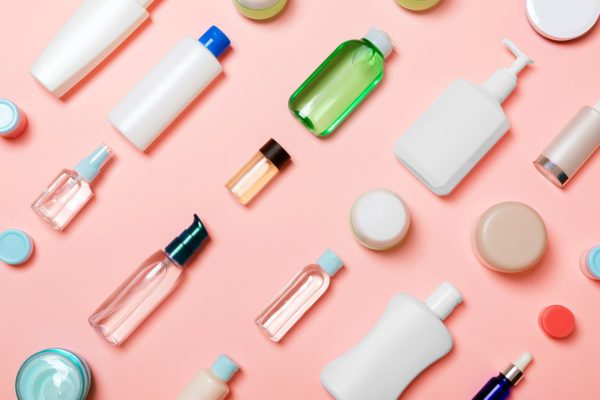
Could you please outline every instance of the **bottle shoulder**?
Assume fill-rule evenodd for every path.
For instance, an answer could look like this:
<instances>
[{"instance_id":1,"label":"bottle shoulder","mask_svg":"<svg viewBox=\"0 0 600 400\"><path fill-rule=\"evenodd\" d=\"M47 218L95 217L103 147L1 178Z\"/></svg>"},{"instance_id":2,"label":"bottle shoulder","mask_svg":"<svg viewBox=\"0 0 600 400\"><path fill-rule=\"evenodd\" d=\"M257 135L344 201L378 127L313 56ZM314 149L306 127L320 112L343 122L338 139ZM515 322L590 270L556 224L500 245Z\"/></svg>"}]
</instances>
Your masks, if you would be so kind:
<instances>
[{"instance_id":1,"label":"bottle shoulder","mask_svg":"<svg viewBox=\"0 0 600 400\"><path fill-rule=\"evenodd\" d=\"M406 293L399 293L392 298L388 305L388 309L392 312L398 313L399 319L410 318L422 326L434 329L447 336L450 341L452 341L451 335L444 323L424 302Z\"/></svg>"},{"instance_id":2,"label":"bottle shoulder","mask_svg":"<svg viewBox=\"0 0 600 400\"><path fill-rule=\"evenodd\" d=\"M458 98L461 102L460 107L467 104L461 104L468 101L469 105L477 104L481 107L487 107L495 110L504 116L505 114L501 104L481 85L472 82L464 79L455 79L450 85L444 93L446 95Z\"/></svg>"}]
</instances>

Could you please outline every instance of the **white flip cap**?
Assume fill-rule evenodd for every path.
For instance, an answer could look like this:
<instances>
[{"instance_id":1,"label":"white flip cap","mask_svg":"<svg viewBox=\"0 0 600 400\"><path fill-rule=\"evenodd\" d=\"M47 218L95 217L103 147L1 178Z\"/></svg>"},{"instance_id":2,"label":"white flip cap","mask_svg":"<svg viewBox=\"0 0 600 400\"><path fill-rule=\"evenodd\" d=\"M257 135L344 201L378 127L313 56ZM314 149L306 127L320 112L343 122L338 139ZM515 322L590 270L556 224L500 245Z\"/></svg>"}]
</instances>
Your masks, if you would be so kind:
<instances>
[{"instance_id":1,"label":"white flip cap","mask_svg":"<svg viewBox=\"0 0 600 400\"><path fill-rule=\"evenodd\" d=\"M387 33L376 28L371 28L368 32L363 38L366 39L378 48L381 52L385 59L392 51L394 46L390 37Z\"/></svg>"},{"instance_id":2,"label":"white flip cap","mask_svg":"<svg viewBox=\"0 0 600 400\"><path fill-rule=\"evenodd\" d=\"M447 282L444 282L437 287L434 291L425 301L426 305L430 308L433 313L443 320L448 317L457 305L459 305L463 300L461 293L451 284Z\"/></svg>"}]
</instances>

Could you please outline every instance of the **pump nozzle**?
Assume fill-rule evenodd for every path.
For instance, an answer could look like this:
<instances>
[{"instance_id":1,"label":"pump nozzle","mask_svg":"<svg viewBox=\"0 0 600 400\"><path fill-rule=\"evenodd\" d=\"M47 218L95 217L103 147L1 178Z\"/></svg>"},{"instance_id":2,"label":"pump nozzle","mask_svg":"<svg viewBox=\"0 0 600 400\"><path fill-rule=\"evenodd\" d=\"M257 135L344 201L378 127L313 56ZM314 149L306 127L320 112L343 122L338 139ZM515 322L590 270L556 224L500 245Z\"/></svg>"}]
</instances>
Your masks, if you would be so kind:
<instances>
[{"instance_id":1,"label":"pump nozzle","mask_svg":"<svg viewBox=\"0 0 600 400\"><path fill-rule=\"evenodd\" d=\"M483 86L489 93L501 103L502 103L515 88L517 84L517 74L521 71L528 65L534 63L533 59L532 59L524 53L511 41L505 38L503 41L504 45L515 55L516 59L510 67L497 70L485 83Z\"/></svg>"},{"instance_id":2,"label":"pump nozzle","mask_svg":"<svg viewBox=\"0 0 600 400\"><path fill-rule=\"evenodd\" d=\"M85 180L89 182L93 181L107 161L112 157L112 152L109 147L105 144L101 144L96 150L78 163L75 168L75 171L81 175Z\"/></svg>"}]
</instances>

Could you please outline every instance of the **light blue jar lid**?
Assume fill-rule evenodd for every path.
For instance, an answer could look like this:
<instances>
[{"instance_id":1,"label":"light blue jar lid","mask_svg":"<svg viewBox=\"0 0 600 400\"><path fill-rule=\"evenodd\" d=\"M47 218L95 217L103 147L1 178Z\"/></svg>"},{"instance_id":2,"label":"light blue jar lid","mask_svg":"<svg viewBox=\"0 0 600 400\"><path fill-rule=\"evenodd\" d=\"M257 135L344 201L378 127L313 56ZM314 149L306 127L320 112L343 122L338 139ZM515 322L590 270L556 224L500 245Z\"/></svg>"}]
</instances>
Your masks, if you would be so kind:
<instances>
[{"instance_id":1,"label":"light blue jar lid","mask_svg":"<svg viewBox=\"0 0 600 400\"><path fill-rule=\"evenodd\" d=\"M75 353L63 349L51 348L35 353L26 360L20 368L16 379L15 388L18 400L86 400L91 383L91 373L85 361Z\"/></svg>"},{"instance_id":2,"label":"light blue jar lid","mask_svg":"<svg viewBox=\"0 0 600 400\"><path fill-rule=\"evenodd\" d=\"M20 115L19 111L17 107L12 101L5 99L0 99L0 136L11 133L19 124L20 120Z\"/></svg>"},{"instance_id":3,"label":"light blue jar lid","mask_svg":"<svg viewBox=\"0 0 600 400\"><path fill-rule=\"evenodd\" d=\"M18 265L24 263L30 258L33 251L33 242L27 233L18 229L9 229L0 233L0 260L10 265Z\"/></svg>"},{"instance_id":4,"label":"light blue jar lid","mask_svg":"<svg viewBox=\"0 0 600 400\"><path fill-rule=\"evenodd\" d=\"M600 279L600 245L598 245L589 250L586 261L589 271L595 276Z\"/></svg>"},{"instance_id":5,"label":"light blue jar lid","mask_svg":"<svg viewBox=\"0 0 600 400\"><path fill-rule=\"evenodd\" d=\"M326 249L322 255L317 259L317 264L327 272L330 277L334 276L343 265L343 261L330 249Z\"/></svg>"},{"instance_id":6,"label":"light blue jar lid","mask_svg":"<svg viewBox=\"0 0 600 400\"><path fill-rule=\"evenodd\" d=\"M225 354L221 354L215 361L211 367L212 372L219 378L227 383L239 369L239 365Z\"/></svg>"}]
</instances>

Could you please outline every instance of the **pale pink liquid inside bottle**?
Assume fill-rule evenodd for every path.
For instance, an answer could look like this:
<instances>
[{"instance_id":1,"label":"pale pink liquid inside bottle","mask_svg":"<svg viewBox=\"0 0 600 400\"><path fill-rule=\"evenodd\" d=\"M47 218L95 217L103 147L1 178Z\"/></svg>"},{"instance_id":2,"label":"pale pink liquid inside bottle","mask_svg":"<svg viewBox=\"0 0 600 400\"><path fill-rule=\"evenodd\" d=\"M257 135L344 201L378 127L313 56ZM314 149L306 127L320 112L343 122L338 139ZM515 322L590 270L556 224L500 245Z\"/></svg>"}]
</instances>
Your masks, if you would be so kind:
<instances>
[{"instance_id":1,"label":"pale pink liquid inside bottle","mask_svg":"<svg viewBox=\"0 0 600 400\"><path fill-rule=\"evenodd\" d=\"M312 264L305 267L299 272L285 288L267 307L257 318L255 322L264 333L273 341L279 342L286 334L326 291L329 286L331 277L343 266L343 262L331 251L327 250L319 259L316 264Z\"/></svg>"}]
</instances>

